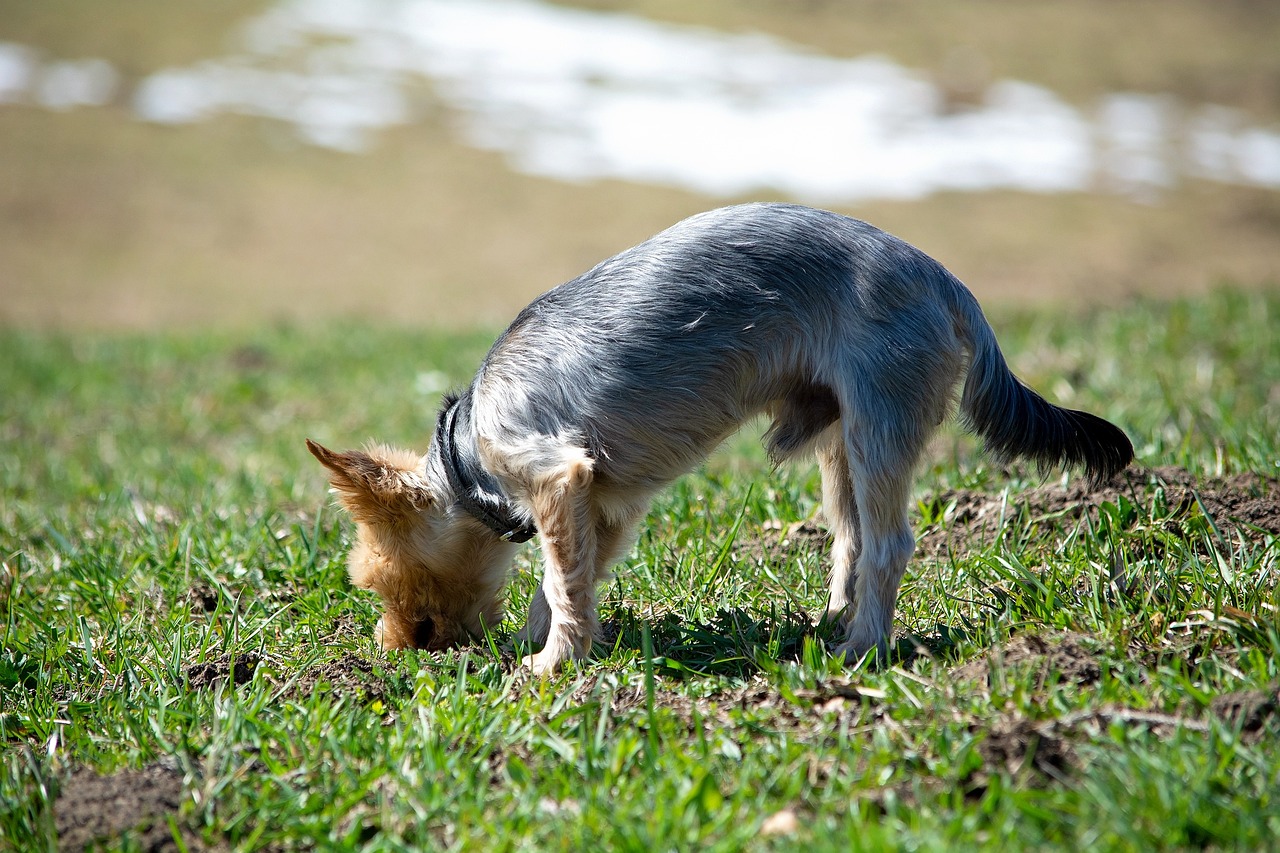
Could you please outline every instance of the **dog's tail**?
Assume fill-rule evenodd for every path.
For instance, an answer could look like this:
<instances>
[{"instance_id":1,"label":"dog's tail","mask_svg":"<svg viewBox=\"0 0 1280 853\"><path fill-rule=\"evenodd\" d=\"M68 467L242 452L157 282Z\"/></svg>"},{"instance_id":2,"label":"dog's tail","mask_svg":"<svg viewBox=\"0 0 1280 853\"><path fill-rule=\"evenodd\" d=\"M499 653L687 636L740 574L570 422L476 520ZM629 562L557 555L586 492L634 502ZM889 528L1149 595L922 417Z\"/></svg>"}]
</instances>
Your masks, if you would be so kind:
<instances>
[{"instance_id":1,"label":"dog's tail","mask_svg":"<svg viewBox=\"0 0 1280 853\"><path fill-rule=\"evenodd\" d=\"M974 296L957 280L951 298L959 333L969 346L970 363L959 406L965 427L983 438L987 452L1002 463L1025 457L1042 468L1082 468L1093 483L1103 482L1125 468L1133 458L1133 446L1121 429L1094 414L1055 406L1022 383L1008 367L991 328Z\"/></svg>"}]
</instances>

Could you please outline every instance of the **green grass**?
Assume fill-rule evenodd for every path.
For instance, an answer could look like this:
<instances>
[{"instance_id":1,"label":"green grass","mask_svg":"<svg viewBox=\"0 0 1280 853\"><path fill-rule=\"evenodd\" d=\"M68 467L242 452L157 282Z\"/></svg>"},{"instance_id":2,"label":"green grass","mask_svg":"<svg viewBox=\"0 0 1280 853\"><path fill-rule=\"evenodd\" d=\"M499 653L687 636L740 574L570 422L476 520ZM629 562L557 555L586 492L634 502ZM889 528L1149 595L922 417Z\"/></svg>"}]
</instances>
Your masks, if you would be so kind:
<instances>
[{"instance_id":1,"label":"green grass","mask_svg":"<svg viewBox=\"0 0 1280 853\"><path fill-rule=\"evenodd\" d=\"M1280 833L1280 715L1262 713L1258 726L1209 710L1215 698L1280 682L1276 536L1238 536L1194 506L1171 506L1156 488L1107 504L1081 521L1019 509L1017 496L1037 479L995 470L953 432L939 442L919 481L921 527L953 525L946 502L922 499L950 488L1010 494L996 539L912 564L900 603L898 661L884 669L844 668L806 617L823 603L822 549L776 531L816 511L817 473L808 465L772 472L748 434L661 496L636 547L602 597L602 614L615 637L588 665L541 683L516 672L502 646L517 620L513 614L490 643L447 654L378 652L370 639L376 603L344 578L350 524L335 511L303 437L347 447L371 437L422 447L438 401L440 376L465 381L490 337L336 326L172 337L89 337L9 331L0 337L0 765L0 848L53 849L54 801L77 767L112 773L168 760L183 775L182 804L171 827L187 844L249 849L682 849L1267 848ZM1017 371L1056 400L1115 418L1134 438L1142 464L1177 464L1205 477L1251 471L1276 476L1280 459L1280 294L1221 291L1205 297L1070 316L997 315L997 330ZM1099 674L1082 682L1044 667L992 664L988 679L956 674L1017 635L1065 636L1086 648ZM525 549L511 590L515 615L531 596L536 549ZM1003 735L1017 726L1037 732L1037 749L1008 752ZM799 819L788 833L762 834L765 818L788 809ZM235 680L207 678L237 662L257 664Z\"/></svg>"}]
</instances>

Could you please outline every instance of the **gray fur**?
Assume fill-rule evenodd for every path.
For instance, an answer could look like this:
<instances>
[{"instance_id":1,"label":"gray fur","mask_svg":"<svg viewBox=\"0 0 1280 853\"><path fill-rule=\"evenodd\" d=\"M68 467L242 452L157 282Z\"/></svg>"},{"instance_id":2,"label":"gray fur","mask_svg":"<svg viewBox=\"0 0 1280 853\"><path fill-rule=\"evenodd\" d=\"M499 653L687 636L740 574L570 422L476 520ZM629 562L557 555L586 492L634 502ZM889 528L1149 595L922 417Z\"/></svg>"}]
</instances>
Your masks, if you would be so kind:
<instances>
[{"instance_id":1,"label":"gray fur","mask_svg":"<svg viewBox=\"0 0 1280 853\"><path fill-rule=\"evenodd\" d=\"M1097 417L1056 408L1024 387L1008 370L989 326L971 293L940 264L905 242L862 222L824 211L783 204L751 204L710 211L690 218L532 301L497 340L461 400L455 434L461 453L501 487L518 515L538 525L548 563L531 615L526 635L548 643L529 663L542 672L585 654L596 627L594 591L655 492L693 467L745 421L762 411L772 417L767 449L776 461L815 451L824 476L824 506L834 535L830 614L848 623L841 649L852 658L887 645L898 586L914 545L906 513L913 470L928 438L949 413L967 367L961 414L1001 459L1024 456L1045 464L1082 464L1091 477L1106 478L1126 466L1133 452L1122 432Z\"/></svg>"}]
</instances>

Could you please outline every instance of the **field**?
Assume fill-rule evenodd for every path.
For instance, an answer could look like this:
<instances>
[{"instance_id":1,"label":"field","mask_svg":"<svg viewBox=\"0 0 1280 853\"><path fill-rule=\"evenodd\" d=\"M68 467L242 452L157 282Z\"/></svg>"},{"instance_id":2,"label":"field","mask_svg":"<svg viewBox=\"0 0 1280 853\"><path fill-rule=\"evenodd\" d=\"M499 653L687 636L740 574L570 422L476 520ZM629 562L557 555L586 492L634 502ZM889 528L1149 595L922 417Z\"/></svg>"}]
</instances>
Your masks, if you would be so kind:
<instances>
[{"instance_id":1,"label":"field","mask_svg":"<svg viewBox=\"0 0 1280 853\"><path fill-rule=\"evenodd\" d=\"M336 444L369 436L419 445L443 384L462 381L484 350L483 336L433 337L366 326L125 337L11 333L0 345L4 387L0 605L4 627L0 838L14 850L50 848L56 828L65 847L131 826L134 849L372 848L732 849L885 847L1264 848L1280 829L1280 566L1280 487L1275 483L1280 376L1277 295L1231 291L1058 318L1008 312L995 318L1015 367L1058 400L1111 416L1136 438L1140 467L1093 494L1074 481L991 469L959 434L937 442L918 484L919 551L905 583L893 665L846 669L807 616L822 605L823 534L814 521L817 472L803 465L772 472L748 435L659 499L640 542L602 598L610 638L589 664L543 683L515 670L507 641L534 586L535 549L521 552L509 619L490 640L450 654L380 653L371 641L375 602L347 585L343 563L351 526L332 508L321 472L301 446L306 434Z\"/></svg>"},{"instance_id":2,"label":"field","mask_svg":"<svg viewBox=\"0 0 1280 853\"><path fill-rule=\"evenodd\" d=\"M951 427L930 447L915 488L917 549L901 594L892 659L883 667L834 659L822 625L827 544L814 465L769 466L754 425L660 497L601 601L607 636L590 661L544 682L519 671L510 639L537 584L537 546L520 551L506 619L491 636L452 653L381 652L372 641L377 602L346 581L351 533L303 439L346 448L374 438L423 450L443 391L467 381L500 326L531 296L688 214L726 200L612 180L572 185L513 173L500 155L466 148L438 104L361 157L304 147L278 124L239 115L184 128L144 126L119 102L64 112L0 103L0 850L267 850L1270 849L1280 826L1280 191L1188 178L1143 201L1112 193L942 193L916 202L873 200L844 209L917 243L966 280L984 303L1014 371L1055 402L1107 416L1134 438L1136 466L1095 490L1070 476L991 466L970 438ZM1137 92L1236 109L1264 128L1280 119L1280 5L1249 0L1084 0L1078 3L588 0L574 5L735 32L762 32L836 57L878 52L941 80L953 49L977 50L993 79L1029 80L1087 111L1109 92ZM0 0L0 37L59 58L105 57L131 83L159 69L222 54L265 0L196 4Z\"/></svg>"}]
</instances>

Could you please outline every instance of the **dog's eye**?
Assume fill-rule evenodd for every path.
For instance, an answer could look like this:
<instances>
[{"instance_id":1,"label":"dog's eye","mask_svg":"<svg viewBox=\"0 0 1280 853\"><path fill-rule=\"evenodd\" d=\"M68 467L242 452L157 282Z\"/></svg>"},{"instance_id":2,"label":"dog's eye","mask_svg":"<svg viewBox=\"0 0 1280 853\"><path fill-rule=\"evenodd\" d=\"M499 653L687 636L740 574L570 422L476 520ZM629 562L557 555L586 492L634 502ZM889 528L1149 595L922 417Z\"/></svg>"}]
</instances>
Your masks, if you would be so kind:
<instances>
[{"instance_id":1,"label":"dog's eye","mask_svg":"<svg viewBox=\"0 0 1280 853\"><path fill-rule=\"evenodd\" d=\"M435 628L434 621L428 617L421 620L414 629L413 642L416 648L425 650L431 648L431 644L435 636Z\"/></svg>"}]
</instances>

